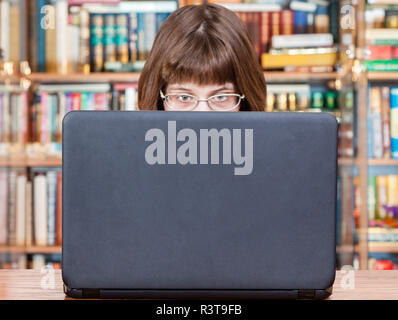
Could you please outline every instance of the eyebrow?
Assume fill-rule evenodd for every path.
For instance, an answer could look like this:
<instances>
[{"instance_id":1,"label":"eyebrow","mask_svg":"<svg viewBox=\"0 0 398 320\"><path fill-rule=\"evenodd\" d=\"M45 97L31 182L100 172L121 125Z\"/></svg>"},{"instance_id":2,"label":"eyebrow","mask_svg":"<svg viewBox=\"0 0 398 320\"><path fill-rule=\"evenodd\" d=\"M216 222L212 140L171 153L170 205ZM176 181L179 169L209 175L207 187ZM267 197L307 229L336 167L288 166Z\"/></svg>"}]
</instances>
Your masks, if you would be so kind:
<instances>
[{"instance_id":1,"label":"eyebrow","mask_svg":"<svg viewBox=\"0 0 398 320\"><path fill-rule=\"evenodd\" d=\"M186 91L192 93L194 92L191 89L183 87L172 87L168 90L179 90ZM229 88L224 86L219 88L218 88L210 92L210 94L213 94L219 91L224 90L233 90L231 91L235 90L233 88Z\"/></svg>"}]
</instances>

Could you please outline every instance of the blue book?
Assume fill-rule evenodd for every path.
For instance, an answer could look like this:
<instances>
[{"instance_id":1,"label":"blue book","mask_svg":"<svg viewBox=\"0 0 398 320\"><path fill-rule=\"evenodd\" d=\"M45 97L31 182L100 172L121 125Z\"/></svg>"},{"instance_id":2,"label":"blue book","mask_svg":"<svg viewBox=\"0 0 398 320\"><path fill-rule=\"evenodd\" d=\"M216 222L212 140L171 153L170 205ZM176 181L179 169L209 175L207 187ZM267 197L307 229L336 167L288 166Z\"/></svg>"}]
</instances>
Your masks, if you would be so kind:
<instances>
[{"instance_id":1,"label":"blue book","mask_svg":"<svg viewBox=\"0 0 398 320\"><path fill-rule=\"evenodd\" d=\"M307 33L307 20L308 22L307 16L307 12L303 11L294 11L294 33L296 34L300 34Z\"/></svg>"},{"instance_id":2,"label":"blue book","mask_svg":"<svg viewBox=\"0 0 398 320\"><path fill-rule=\"evenodd\" d=\"M391 154L393 159L398 159L398 87L392 87L390 91L390 106L391 112L390 117L391 139Z\"/></svg>"},{"instance_id":3,"label":"blue book","mask_svg":"<svg viewBox=\"0 0 398 320\"><path fill-rule=\"evenodd\" d=\"M38 19L37 24L38 24L37 31L37 68L38 72L45 72L46 70L45 39L45 35L46 31L44 27L45 23L45 14L43 9L42 9L46 4L46 0L38 0L37 3L37 14Z\"/></svg>"},{"instance_id":4,"label":"blue book","mask_svg":"<svg viewBox=\"0 0 398 320\"><path fill-rule=\"evenodd\" d=\"M373 127L372 122L373 124L371 111L370 104L370 86L368 86L367 113L367 157L369 158L373 158Z\"/></svg>"}]
</instances>

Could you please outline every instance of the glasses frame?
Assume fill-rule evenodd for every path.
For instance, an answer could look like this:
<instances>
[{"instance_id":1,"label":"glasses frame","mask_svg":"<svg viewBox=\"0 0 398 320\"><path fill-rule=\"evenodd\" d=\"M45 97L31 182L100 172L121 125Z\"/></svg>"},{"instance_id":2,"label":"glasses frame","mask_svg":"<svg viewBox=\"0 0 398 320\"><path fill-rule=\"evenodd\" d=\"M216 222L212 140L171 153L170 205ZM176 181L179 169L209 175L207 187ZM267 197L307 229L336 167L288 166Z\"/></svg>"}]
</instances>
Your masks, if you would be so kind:
<instances>
[{"instance_id":1,"label":"glasses frame","mask_svg":"<svg viewBox=\"0 0 398 320\"><path fill-rule=\"evenodd\" d=\"M214 111L230 111L236 109L240 104L243 99L245 99L245 96L243 95L228 93L221 94L217 94L205 99L201 99L193 95L189 94L184 94L182 95L189 96L195 99L195 103L192 108L181 110L182 109L177 109L172 106L168 104L167 97L171 95L180 95L178 94L168 94L164 95L161 89L160 91L160 95L163 101L165 101L167 106L171 109L179 111L191 111L196 108L199 102L201 101L205 101L209 107L210 108ZM222 110L213 108L210 104L208 100L218 96L235 96L239 97L239 101L238 102L234 107Z\"/></svg>"}]
</instances>

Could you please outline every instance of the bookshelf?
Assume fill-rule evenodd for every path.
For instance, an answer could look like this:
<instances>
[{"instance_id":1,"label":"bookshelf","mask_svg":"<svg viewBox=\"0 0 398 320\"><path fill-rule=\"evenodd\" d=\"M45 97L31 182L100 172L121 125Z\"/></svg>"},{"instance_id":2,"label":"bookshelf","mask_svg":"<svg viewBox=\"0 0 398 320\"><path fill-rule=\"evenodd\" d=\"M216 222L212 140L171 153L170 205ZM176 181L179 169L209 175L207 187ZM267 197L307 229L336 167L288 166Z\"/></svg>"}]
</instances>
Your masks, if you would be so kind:
<instances>
[{"instance_id":1,"label":"bookshelf","mask_svg":"<svg viewBox=\"0 0 398 320\"><path fill-rule=\"evenodd\" d=\"M390 260L397 264L398 244L397 240L382 241L390 232L394 232L396 228L392 213L387 213L387 219L384 210L380 209L383 204L395 205L395 195L388 186L395 185L393 177L397 174L398 160L393 158L390 150L386 153L387 141L391 144L390 135L386 141L386 131L378 131L376 124L382 122L382 128L386 128L385 120L391 131L394 124L386 114L391 115L390 111L384 111L383 120L376 120L378 110L381 105L383 110L387 110L385 100L377 99L379 93L384 92L381 97L391 99L390 93L392 88L398 86L398 71L373 70L372 61L379 59L378 55L388 52L391 46L377 48L385 39L389 39L389 32L393 32L392 25L388 25L388 18L395 15L394 10L398 9L398 0L376 0L372 1L358 0L357 11L357 52L356 57L363 67L358 73L356 81L358 114L357 115L357 143L356 166L358 170L359 181L356 186L361 203L358 207L357 243L356 250L359 256L359 269L367 269L373 267L370 261L379 260ZM388 224L379 230L380 236L375 239L373 233L373 227L374 221ZM389 61L393 62L393 57L384 56L382 62L388 69ZM376 19L375 7L380 17ZM383 145L383 156L379 153ZM379 140L379 134L383 136L383 140ZM390 40L392 47L396 45ZM388 110L391 106L388 102Z\"/></svg>"},{"instance_id":2,"label":"bookshelf","mask_svg":"<svg viewBox=\"0 0 398 320\"><path fill-rule=\"evenodd\" d=\"M30 68L8 75L2 74L0 69L0 86L9 84L24 85L27 92L28 107L33 110L41 103L40 88L52 86L54 91L50 92L48 96L55 95L60 99L59 93L65 84L84 88L88 85L109 85L108 96L118 84L136 84L140 76L139 68L134 66L133 70L121 71L117 69L105 70L105 60L94 66L93 61L87 60L80 66L77 59L76 52L66 52L74 58L68 68L56 64L57 53L65 57L56 46L66 50L65 45L59 43L50 31L46 35L50 41L44 44L54 51L45 51L49 60L39 63L44 51L40 51L39 44L40 33L34 20L37 8L33 5L38 1L46 2L46 0L37 0L27 2L30 13L26 23L31 30L25 30L26 50ZM352 97L354 92L353 83L353 57L346 56L345 52L352 49L352 45L346 43L342 44L335 41L332 46L341 46L341 60L334 69L331 65L321 67L322 71L315 71L309 67L297 70L285 70L264 67L264 76L269 87L285 85L294 88L305 85L309 98L308 107L303 110L296 110L304 112L330 112L338 118L345 127L343 133L349 136L344 142L346 151L353 150L352 138L349 134L352 130L353 106L347 97ZM354 251L358 250L359 246L354 247L351 221L353 197L351 189L352 183L353 167L361 162L361 158L353 158L353 154L349 152L340 154L338 161L343 197L341 201L341 228L342 240L337 249L342 261L340 264L352 264ZM62 159L60 155L32 154L17 154L0 155L0 169L13 170L25 170L29 181L33 181L34 174L48 170L59 170L62 165ZM31 255L60 255L62 250L60 244L39 246L32 244L24 246L10 245L0 245L0 254ZM239 3L239 15L245 22L254 41L258 25L245 19L253 19L253 12L268 12L266 19L279 19L278 15L274 15L267 8L267 4ZM311 95L314 90L323 94L330 92L337 93L338 109L312 108ZM76 31L79 27L87 29L87 25L82 26L74 20L81 13L79 7L69 11L72 23L67 31L60 29L60 34L67 34L69 39L76 39ZM85 8L93 15L112 12L117 9L102 4L96 4ZM153 7L154 1L147 0L143 1L124 1L129 8L136 7L145 8L144 1ZM262 55L271 49L271 37L260 43L266 47L258 51L260 63ZM32 134L34 125L30 125L28 131L26 144L27 150L31 143L37 143ZM162 5L156 2L159 7L165 8L163 14L177 2L164 0ZM331 28L335 28L338 23L338 16L327 18ZM148 53L147 47L140 52L137 47L138 60L145 58ZM14 62L14 70L24 58L22 52ZM53 3L65 6L67 0L57 0ZM333 5L343 5L344 1L332 0ZM307 13L319 22L321 17L315 17L315 13ZM287 24L281 23L281 29L292 27ZM276 106L274 111L288 111L285 104L285 109L280 109ZM326 19L325 12L321 12L322 19ZM37 37L37 42L28 40ZM178 1L178 6L182 5L184 1ZM154 35L152 30L148 38ZM104 71L95 71L97 67ZM52 137L50 143L57 139ZM272 28L277 29L273 23L270 33ZM183 4L190 4L188 0ZM109 103L114 100L105 100ZM107 23L102 19L103 24Z\"/></svg>"}]
</instances>

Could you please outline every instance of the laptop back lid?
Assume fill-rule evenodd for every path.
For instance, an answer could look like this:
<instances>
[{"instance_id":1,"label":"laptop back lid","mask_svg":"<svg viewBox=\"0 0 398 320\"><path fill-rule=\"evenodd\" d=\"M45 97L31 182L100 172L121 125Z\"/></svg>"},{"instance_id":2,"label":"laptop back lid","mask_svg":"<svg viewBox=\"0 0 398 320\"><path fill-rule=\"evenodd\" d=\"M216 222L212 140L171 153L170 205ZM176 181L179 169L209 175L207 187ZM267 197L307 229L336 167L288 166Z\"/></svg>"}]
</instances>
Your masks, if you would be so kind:
<instances>
[{"instance_id":1,"label":"laptop back lid","mask_svg":"<svg viewBox=\"0 0 398 320\"><path fill-rule=\"evenodd\" d=\"M177 290L186 289L282 290L301 289L326 289L333 283L335 274L335 231L337 144L337 123L335 117L328 114L314 113L212 112L94 111L72 111L65 116L63 122L63 244L62 271L65 284L70 288Z\"/></svg>"}]
</instances>

